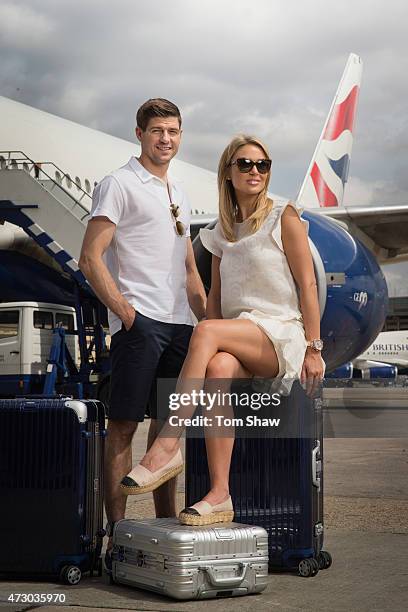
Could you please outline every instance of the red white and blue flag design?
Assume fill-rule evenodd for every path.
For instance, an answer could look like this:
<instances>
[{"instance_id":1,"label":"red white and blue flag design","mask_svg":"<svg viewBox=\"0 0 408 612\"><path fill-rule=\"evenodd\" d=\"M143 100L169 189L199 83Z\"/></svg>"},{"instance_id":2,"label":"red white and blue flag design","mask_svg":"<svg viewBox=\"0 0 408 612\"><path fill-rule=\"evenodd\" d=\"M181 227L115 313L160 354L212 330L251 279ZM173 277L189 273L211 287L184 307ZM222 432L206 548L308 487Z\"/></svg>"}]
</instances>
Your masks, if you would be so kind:
<instances>
[{"instance_id":1,"label":"red white and blue flag design","mask_svg":"<svg viewBox=\"0 0 408 612\"><path fill-rule=\"evenodd\" d=\"M303 184L296 202L304 208L341 206L343 200L345 184L347 180L353 140L353 135L359 91L361 82L362 64L361 59L352 53L349 58L337 92Z\"/></svg>"}]
</instances>

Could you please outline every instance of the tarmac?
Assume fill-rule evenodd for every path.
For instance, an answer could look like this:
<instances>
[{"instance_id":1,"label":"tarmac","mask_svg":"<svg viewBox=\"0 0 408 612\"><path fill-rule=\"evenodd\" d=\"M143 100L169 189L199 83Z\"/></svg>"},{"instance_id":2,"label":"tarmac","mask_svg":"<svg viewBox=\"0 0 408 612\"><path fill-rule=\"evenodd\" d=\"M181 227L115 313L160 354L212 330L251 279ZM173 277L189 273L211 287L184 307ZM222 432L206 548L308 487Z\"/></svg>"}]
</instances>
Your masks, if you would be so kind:
<instances>
[{"instance_id":1,"label":"tarmac","mask_svg":"<svg viewBox=\"0 0 408 612\"><path fill-rule=\"evenodd\" d=\"M127 610L180 612L193 610L210 612L236 610L292 612L296 611L331 612L396 612L408 610L408 432L404 429L400 438L327 438L324 445L325 531L325 549L331 553L334 562L331 568L321 571L313 578L303 578L293 573L274 573L269 575L267 588L262 594L235 598L199 601L179 602L150 592L117 585L109 585L100 577L84 577L78 586L70 587L54 582L0 582L0 608L14 611L37 610L48 612L64 609L78 612ZM151 494L129 498L126 518L154 517ZM30 602L10 603L8 599L11 593L38 594L44 593L65 596L65 603L49 605ZM134 460L143 456L148 422L139 427L134 443ZM178 484L178 506L182 509L184 498L184 483L181 477Z\"/></svg>"}]
</instances>

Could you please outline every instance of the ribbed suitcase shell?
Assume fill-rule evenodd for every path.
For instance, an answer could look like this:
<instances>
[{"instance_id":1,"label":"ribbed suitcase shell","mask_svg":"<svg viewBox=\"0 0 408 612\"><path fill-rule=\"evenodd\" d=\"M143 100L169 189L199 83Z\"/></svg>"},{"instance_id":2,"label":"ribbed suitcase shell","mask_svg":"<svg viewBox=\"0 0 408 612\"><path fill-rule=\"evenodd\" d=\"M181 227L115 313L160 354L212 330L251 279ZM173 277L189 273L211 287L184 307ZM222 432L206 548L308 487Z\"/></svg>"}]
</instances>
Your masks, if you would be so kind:
<instances>
[{"instance_id":1,"label":"ribbed suitcase shell","mask_svg":"<svg viewBox=\"0 0 408 612\"><path fill-rule=\"evenodd\" d=\"M317 398L312 402L305 402L304 410L297 411L299 421L298 426L302 432L303 422L312 422L314 430L312 438L276 438L236 439L234 447L230 472L230 489L235 511L234 521L262 526L268 532L270 569L279 568L296 568L302 559L317 557L323 545L323 428L321 399ZM206 458L205 440L201 439L186 438L186 506L190 506L202 498L209 491L209 477Z\"/></svg>"},{"instance_id":2,"label":"ribbed suitcase shell","mask_svg":"<svg viewBox=\"0 0 408 612\"><path fill-rule=\"evenodd\" d=\"M113 539L113 567L112 578L116 582L154 591L178 599L202 599L260 593L267 585L268 563L267 531L258 527L232 523L218 524L196 527L181 525L176 517L159 519L134 520L124 519L115 524Z\"/></svg>"},{"instance_id":3,"label":"ribbed suitcase shell","mask_svg":"<svg viewBox=\"0 0 408 612\"><path fill-rule=\"evenodd\" d=\"M20 398L12 400L0 400L0 537L3 553L0 557L0 574L15 575L19 577L43 574L58 574L63 566L74 565L87 572L99 566L103 531L103 453L105 429L103 404L90 400Z\"/></svg>"}]
</instances>

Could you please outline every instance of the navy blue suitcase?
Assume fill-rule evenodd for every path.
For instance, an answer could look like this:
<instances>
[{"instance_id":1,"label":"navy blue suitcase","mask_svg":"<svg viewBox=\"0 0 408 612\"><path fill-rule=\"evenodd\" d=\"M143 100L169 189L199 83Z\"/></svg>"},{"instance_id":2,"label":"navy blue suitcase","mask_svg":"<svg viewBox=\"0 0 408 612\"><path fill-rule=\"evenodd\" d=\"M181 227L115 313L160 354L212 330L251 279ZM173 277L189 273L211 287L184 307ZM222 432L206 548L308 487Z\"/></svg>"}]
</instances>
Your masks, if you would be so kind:
<instances>
[{"instance_id":1,"label":"navy blue suitcase","mask_svg":"<svg viewBox=\"0 0 408 612\"><path fill-rule=\"evenodd\" d=\"M0 538L3 553L0 557L0 574L23 578L45 575L58 576L65 584L77 584L84 572L101 572L101 551L103 535L103 455L105 431L104 405L94 400L18 398L0 401Z\"/></svg>"},{"instance_id":2,"label":"navy blue suitcase","mask_svg":"<svg viewBox=\"0 0 408 612\"><path fill-rule=\"evenodd\" d=\"M308 437L272 438L265 435L255 438L237 438L234 445L230 473L230 489L235 511L234 522L257 525L263 527L268 533L269 559L269 569L297 569L302 576L314 576L320 570L331 566L331 555L323 549L323 432L322 403L320 398L309 400L299 385L287 400L286 410L291 410L290 401L302 402L301 410L297 409L293 412L298 432L308 428ZM209 489L209 478L206 457L205 441L200 438L186 438L186 507L202 498Z\"/></svg>"}]
</instances>

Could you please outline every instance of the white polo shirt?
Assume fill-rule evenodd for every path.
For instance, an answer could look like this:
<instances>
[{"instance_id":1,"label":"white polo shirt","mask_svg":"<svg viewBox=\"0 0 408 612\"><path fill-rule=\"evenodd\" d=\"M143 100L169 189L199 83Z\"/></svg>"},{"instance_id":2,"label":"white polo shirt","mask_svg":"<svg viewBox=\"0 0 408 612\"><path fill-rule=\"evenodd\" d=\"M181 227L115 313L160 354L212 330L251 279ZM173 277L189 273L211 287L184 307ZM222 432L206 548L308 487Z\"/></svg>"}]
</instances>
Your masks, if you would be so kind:
<instances>
[{"instance_id":1,"label":"white polo shirt","mask_svg":"<svg viewBox=\"0 0 408 612\"><path fill-rule=\"evenodd\" d=\"M170 209L170 200L166 183L146 170L134 156L127 164L104 178L94 189L91 217L102 216L108 217L116 226L114 237L105 254L105 262L121 294L142 314L158 321L192 325L190 310L186 290L186 257L191 213L188 201L178 181L169 178L172 202L180 207L179 218L188 230L184 236L177 235L173 218ZM120 330L122 322L116 314L108 310L110 331L111 335Z\"/></svg>"}]
</instances>

